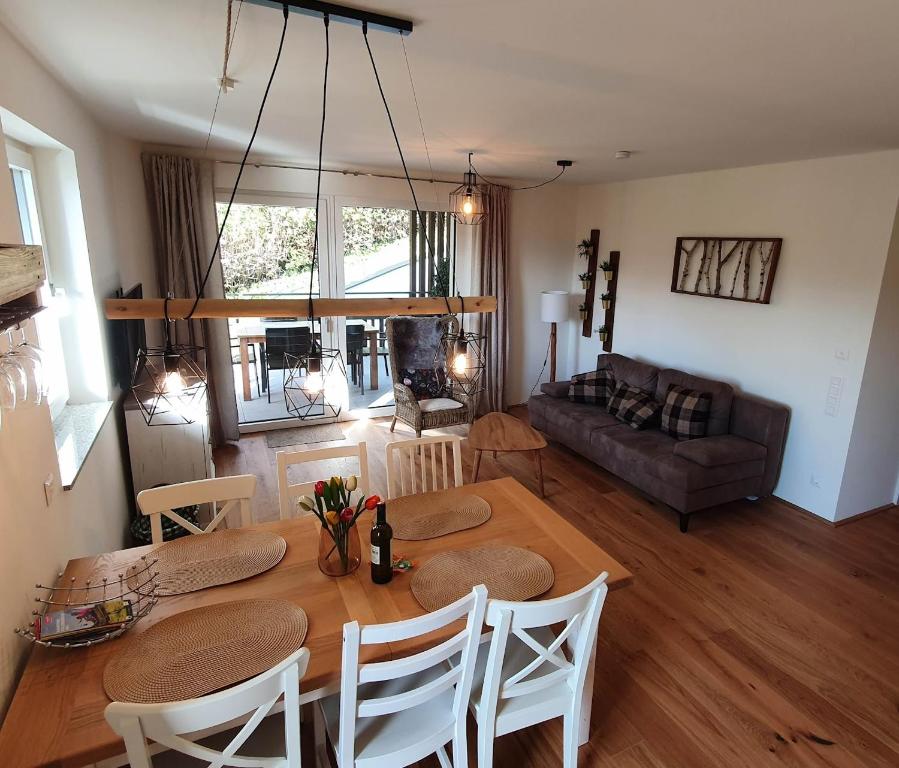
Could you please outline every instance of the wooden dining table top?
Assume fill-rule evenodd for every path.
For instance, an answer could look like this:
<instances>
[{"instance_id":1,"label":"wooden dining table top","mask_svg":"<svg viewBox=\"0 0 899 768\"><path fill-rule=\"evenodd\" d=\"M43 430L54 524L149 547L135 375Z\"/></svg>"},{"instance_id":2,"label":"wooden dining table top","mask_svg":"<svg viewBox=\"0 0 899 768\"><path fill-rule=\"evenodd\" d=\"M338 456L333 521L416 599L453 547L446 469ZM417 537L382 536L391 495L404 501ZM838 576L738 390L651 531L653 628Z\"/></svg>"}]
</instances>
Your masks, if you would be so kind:
<instances>
[{"instance_id":1,"label":"wooden dining table top","mask_svg":"<svg viewBox=\"0 0 899 768\"><path fill-rule=\"evenodd\" d=\"M287 542L286 554L277 566L250 579L181 595L161 598L150 614L122 637L96 646L69 650L34 646L0 733L0 761L5 768L72 768L86 766L124 752L124 745L103 719L108 700L102 685L103 669L114 654L127 649L129 638L167 617L190 609L239 599L270 598L289 600L305 609L309 629L304 644L311 653L308 670L301 684L301 692L339 689L343 624L354 619L363 625L409 619L424 613L408 586L413 573L397 574L387 586L372 583L368 556L371 513L363 513L358 522L363 554L362 566L352 575L336 579L321 574L317 564L320 525L314 516L260 524L252 528L279 533ZM541 598L561 596L583 587L604 570L609 572L608 585L613 590L629 584L632 576L627 569L513 478L507 477L438 492L445 496L478 494L490 504L493 516L481 526L425 541L393 541L393 551L421 565L437 553L491 544L516 545L546 557L554 571L554 585ZM70 561L65 576L84 577L102 572L117 573L153 547L139 547ZM411 642L386 646L366 646L361 661L394 659L417 649Z\"/></svg>"}]
</instances>

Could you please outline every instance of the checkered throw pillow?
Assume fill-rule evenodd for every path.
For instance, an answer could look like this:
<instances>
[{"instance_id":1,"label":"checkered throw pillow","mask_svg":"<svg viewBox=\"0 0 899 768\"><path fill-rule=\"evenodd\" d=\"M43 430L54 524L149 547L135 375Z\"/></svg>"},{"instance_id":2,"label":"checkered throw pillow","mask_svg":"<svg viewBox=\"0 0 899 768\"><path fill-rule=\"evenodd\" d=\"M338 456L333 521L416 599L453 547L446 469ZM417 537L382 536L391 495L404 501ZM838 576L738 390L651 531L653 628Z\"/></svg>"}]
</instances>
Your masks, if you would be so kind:
<instances>
[{"instance_id":1,"label":"checkered throw pillow","mask_svg":"<svg viewBox=\"0 0 899 768\"><path fill-rule=\"evenodd\" d=\"M608 370L603 369L572 376L568 394L569 400L573 402L590 403L606 407L615 389L614 378Z\"/></svg>"},{"instance_id":2,"label":"checkered throw pillow","mask_svg":"<svg viewBox=\"0 0 899 768\"><path fill-rule=\"evenodd\" d=\"M662 405L654 400L651 395L637 388L622 383L615 391L608 406L608 411L618 419L628 424L635 429L645 429L658 421Z\"/></svg>"},{"instance_id":3,"label":"checkered throw pillow","mask_svg":"<svg viewBox=\"0 0 899 768\"><path fill-rule=\"evenodd\" d=\"M700 392L676 385L671 383L668 388L661 416L661 430L680 440L687 440L706 436L708 418L712 400L712 394Z\"/></svg>"}]
</instances>

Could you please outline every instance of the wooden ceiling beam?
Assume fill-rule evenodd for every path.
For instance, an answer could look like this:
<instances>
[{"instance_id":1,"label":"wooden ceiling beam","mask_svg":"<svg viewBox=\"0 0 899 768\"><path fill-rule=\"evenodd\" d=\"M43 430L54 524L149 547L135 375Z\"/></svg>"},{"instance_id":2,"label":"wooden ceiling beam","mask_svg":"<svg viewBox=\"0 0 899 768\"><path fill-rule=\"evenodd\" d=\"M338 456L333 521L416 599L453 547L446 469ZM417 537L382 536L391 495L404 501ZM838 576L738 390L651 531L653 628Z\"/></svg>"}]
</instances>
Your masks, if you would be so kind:
<instances>
[{"instance_id":1,"label":"wooden ceiling beam","mask_svg":"<svg viewBox=\"0 0 899 768\"><path fill-rule=\"evenodd\" d=\"M349 317L370 317L404 315L434 315L463 312L470 313L494 313L497 308L497 299L493 296L473 296L469 297L375 298L325 298L313 299L313 312L316 317L340 316ZM308 316L308 299L274 299L201 299L193 315L195 319L253 317L304 318ZM165 319L164 299L124 299L112 298L105 301L105 316L110 319ZM194 303L194 299L171 299L168 304L168 318L174 320L186 318Z\"/></svg>"}]
</instances>

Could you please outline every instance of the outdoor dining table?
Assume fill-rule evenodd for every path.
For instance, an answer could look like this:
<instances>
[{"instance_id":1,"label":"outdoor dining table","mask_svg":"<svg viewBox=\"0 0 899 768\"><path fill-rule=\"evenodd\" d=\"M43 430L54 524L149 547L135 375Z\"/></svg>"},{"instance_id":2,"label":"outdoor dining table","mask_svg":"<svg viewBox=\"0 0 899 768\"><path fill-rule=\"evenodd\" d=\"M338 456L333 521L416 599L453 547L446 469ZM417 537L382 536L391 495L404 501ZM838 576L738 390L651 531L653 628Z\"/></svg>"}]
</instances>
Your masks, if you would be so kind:
<instances>
[{"instance_id":1,"label":"outdoor dining table","mask_svg":"<svg viewBox=\"0 0 899 768\"><path fill-rule=\"evenodd\" d=\"M372 583L367 558L355 573L337 579L321 574L317 564L320 523L311 515L294 519L260 524L252 528L276 532L287 541L287 552L278 565L257 576L234 583L161 599L150 614L121 638L87 648L69 650L34 646L0 733L0 752L3 768L77 768L123 764L114 759L124 754L124 745L103 719L108 700L101 683L105 664L127 645L130 634L145 630L162 619L187 610L241 599L280 598L302 606L308 617L308 631L304 644L310 650L310 664L301 684L301 704L339 691L343 624L354 619L364 625L407 619L424 614L409 588L410 574L397 574L387 586ZM491 504L492 518L478 527L423 541L394 541L394 552L415 561L418 568L435 554L490 544L512 545L530 549L546 558L554 570L554 584L540 599L562 596L586 585L606 570L611 591L629 584L632 577L626 568L514 479L507 477L438 492L448 497L476 494ZM79 577L105 571L116 573L152 548L142 547L71 560L64 575ZM389 660L421 649L419 640L363 648L362 661ZM363 552L368 552L371 513L365 513L358 522ZM591 697L587 695L581 715L581 744L588 740ZM592 662L587 689L592 690ZM441 638L428 637L429 645Z\"/></svg>"},{"instance_id":2,"label":"outdoor dining table","mask_svg":"<svg viewBox=\"0 0 899 768\"><path fill-rule=\"evenodd\" d=\"M308 321L285 322L281 321L260 321L256 322L240 323L233 326L230 332L239 340L243 398L246 402L252 399L252 393L250 375L249 346L253 344L263 344L266 340L266 328L287 328L308 326ZM378 367L379 336L380 332L377 327L365 324L365 333L368 341L370 361L370 383L369 388L373 391L379 390ZM351 320L346 324L354 324Z\"/></svg>"}]
</instances>

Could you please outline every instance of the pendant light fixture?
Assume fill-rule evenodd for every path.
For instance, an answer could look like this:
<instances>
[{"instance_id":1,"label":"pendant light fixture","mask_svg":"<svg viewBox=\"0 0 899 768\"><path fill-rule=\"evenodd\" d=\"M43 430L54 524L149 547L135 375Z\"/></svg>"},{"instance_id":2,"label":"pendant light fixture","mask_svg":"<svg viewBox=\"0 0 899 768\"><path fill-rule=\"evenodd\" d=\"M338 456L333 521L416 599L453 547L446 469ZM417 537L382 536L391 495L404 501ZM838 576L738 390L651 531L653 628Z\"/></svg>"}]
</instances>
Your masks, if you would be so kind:
<instances>
[{"instance_id":1,"label":"pendant light fixture","mask_svg":"<svg viewBox=\"0 0 899 768\"><path fill-rule=\"evenodd\" d=\"M161 348L147 348L139 350L132 377L131 389L141 412L148 426L160 425L189 424L205 416L207 388L205 372L199 361L203 348L192 345L176 345L171 342L171 323L166 317L165 324L166 344ZM166 310L171 295L165 299Z\"/></svg>"},{"instance_id":2,"label":"pendant light fixture","mask_svg":"<svg viewBox=\"0 0 899 768\"><path fill-rule=\"evenodd\" d=\"M464 300L460 320L451 314L435 356L434 367L439 381L446 381L451 390L457 390L472 399L486 388L485 372L486 368L486 335L464 330Z\"/></svg>"},{"instance_id":3,"label":"pendant light fixture","mask_svg":"<svg viewBox=\"0 0 899 768\"><path fill-rule=\"evenodd\" d=\"M479 184L477 175L472 166L472 153L469 153L469 170L464 174L463 183L452 191L449 196L452 214L459 223L467 225L479 224L488 215L487 204L487 196Z\"/></svg>"},{"instance_id":4,"label":"pendant light fixture","mask_svg":"<svg viewBox=\"0 0 899 768\"><path fill-rule=\"evenodd\" d=\"M329 15L324 13L325 45L325 61L323 82L322 113L318 158L312 259L311 263L307 313L311 338L309 352L297 357L285 353L285 360L290 368L284 384L285 399L288 412L300 420L317 417L336 418L340 414L346 391L346 370L340 349L321 347L321 319L315 317L313 299L313 283L319 252L319 216L323 149L326 121L327 93L330 51L329 40ZM316 334L316 323L320 330Z\"/></svg>"}]
</instances>

